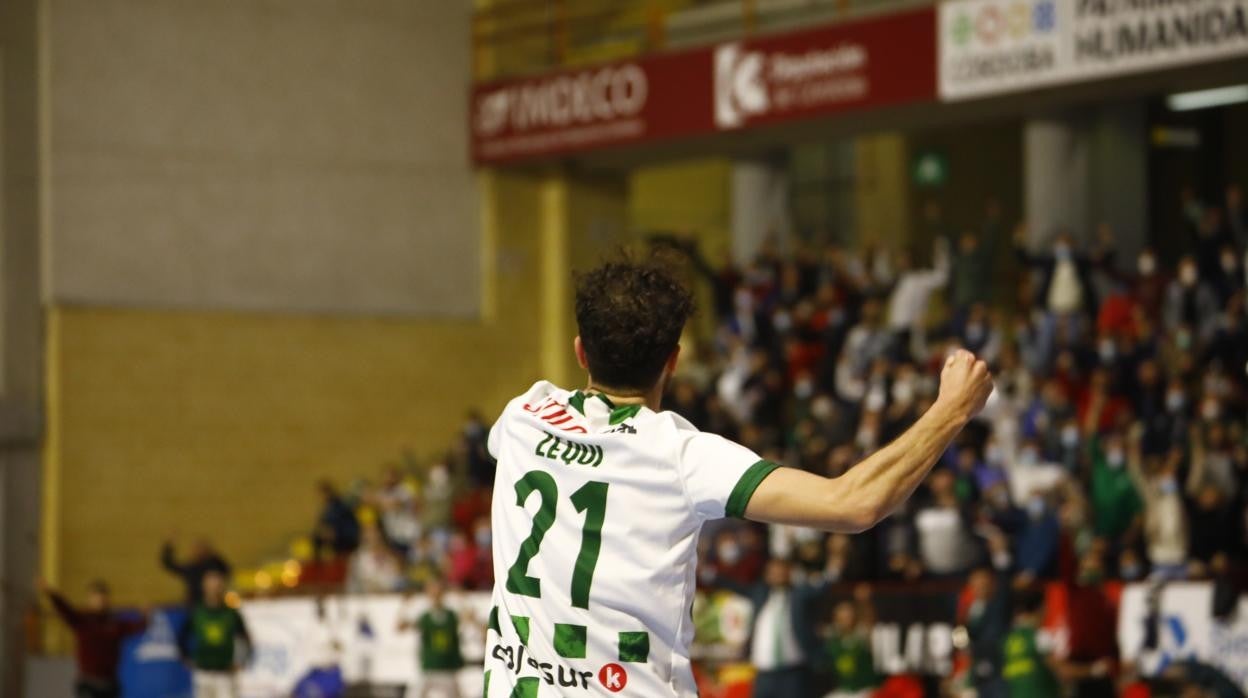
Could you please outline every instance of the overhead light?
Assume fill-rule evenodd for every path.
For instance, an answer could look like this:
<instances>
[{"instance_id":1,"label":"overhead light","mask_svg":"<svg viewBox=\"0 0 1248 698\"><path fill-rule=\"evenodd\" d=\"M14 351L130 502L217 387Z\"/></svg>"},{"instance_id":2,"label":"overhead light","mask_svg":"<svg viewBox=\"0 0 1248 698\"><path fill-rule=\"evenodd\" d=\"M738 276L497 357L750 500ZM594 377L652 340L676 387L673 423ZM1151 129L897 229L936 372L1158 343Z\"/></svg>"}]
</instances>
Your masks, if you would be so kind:
<instances>
[{"instance_id":1,"label":"overhead light","mask_svg":"<svg viewBox=\"0 0 1248 698\"><path fill-rule=\"evenodd\" d=\"M1248 101L1248 85L1237 85L1225 87L1173 94L1167 97L1167 105L1171 111L1188 111L1229 105Z\"/></svg>"}]
</instances>

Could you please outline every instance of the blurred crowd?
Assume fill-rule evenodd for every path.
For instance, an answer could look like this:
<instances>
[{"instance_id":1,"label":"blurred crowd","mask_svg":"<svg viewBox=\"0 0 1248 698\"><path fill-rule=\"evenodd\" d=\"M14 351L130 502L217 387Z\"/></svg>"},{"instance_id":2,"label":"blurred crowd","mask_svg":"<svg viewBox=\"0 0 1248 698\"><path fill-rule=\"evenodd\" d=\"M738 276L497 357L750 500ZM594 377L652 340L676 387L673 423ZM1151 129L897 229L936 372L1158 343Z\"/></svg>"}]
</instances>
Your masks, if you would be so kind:
<instances>
[{"instance_id":1,"label":"blurred crowd","mask_svg":"<svg viewBox=\"0 0 1248 698\"><path fill-rule=\"evenodd\" d=\"M880 526L855 537L725 520L704 530L700 580L709 589L779 586L948 580L965 586L960 621L968 628L970 661L959 680L982 695L1021 695L1010 687L1006 641L1042 583L1068 584L1073 620L1054 679L1082 688L1080 695L1113 694L1117 662L1115 602L1105 582L1210 578L1231 589L1246 549L1248 346L1244 296L1248 217L1238 188L1230 186L1216 202L1184 198L1189 229L1175 232L1186 252L1168 259L1147 246L1131 259L1120 256L1113 231L1103 226L1078 240L1067 231L1043 235L1007 223L997 202L987 201L980 223L958 231L944 223L939 203L925 205L922 224L931 249L860 249L810 242L781 247L768 242L748 265L712 265L688 238L654 235L651 243L675 249L711 290L714 336L690 339L664 405L703 429L739 441L770 460L835 477L904 430L932 403L944 357L955 347L967 347L992 364L998 386L982 416L968 428L912 499ZM344 493L322 482L323 509L314 531L315 550L349 591L371 592L418 588L428 579L442 576L455 588L487 590L491 585L489 506L493 467L485 448L488 422L473 413L446 459L422 471L388 468L378 482L359 482ZM842 603L781 644L783 652L760 648L756 631L751 652L756 667L784 670L791 665L869 665L869 612ZM832 680L852 695L873 690L880 678L866 674ZM765 595L756 595L754 627L773 617Z\"/></svg>"},{"instance_id":2,"label":"blurred crowd","mask_svg":"<svg viewBox=\"0 0 1248 698\"><path fill-rule=\"evenodd\" d=\"M1148 246L1126 259L1107 226L1080 235L1008 225L1000 206L990 199L976 225L952 227L935 201L923 207L920 235L926 249L851 248L811 238L782 246L770 240L747 265L712 265L688 237L656 234L650 242L683 256L696 283L709 287L712 335L691 331L664 404L700 428L738 441L772 461L835 477L903 431L934 401L944 357L963 346L990 363L997 387L982 415L968 427L911 500L880 525L855 537L726 519L708 524L701 538L699 581L707 591L732 589L752 602L748 659L758 671L758 696L872 695L886 685L872 663L872 585L895 583L962 589L957 621L965 628L965 661L944 689L986 696L1052 696L1061 684L1079 696L1116 695L1126 676L1115 641L1117 587L1131 581L1214 580L1215 615L1233 613L1248 540L1248 433L1248 331L1245 300L1248 215L1240 190L1233 186L1208 201L1184 195L1187 229L1173 232L1182 254L1163 256ZM374 481L317 484L320 507L298 584L361 594L449 587L485 591L493 585L489 512L494 466L485 446L489 423L472 412L445 457L426 467L391 465ZM229 574L229 567L209 545L201 544L182 562L166 546L161 562L186 582L188 605L201 605L204 577ZM1062 585L1070 625L1059 652L1037 630L1046 585ZM855 589L852 601L829 603L828 589ZM1194 665L1189 673L1216 684L1217 671Z\"/></svg>"}]
</instances>

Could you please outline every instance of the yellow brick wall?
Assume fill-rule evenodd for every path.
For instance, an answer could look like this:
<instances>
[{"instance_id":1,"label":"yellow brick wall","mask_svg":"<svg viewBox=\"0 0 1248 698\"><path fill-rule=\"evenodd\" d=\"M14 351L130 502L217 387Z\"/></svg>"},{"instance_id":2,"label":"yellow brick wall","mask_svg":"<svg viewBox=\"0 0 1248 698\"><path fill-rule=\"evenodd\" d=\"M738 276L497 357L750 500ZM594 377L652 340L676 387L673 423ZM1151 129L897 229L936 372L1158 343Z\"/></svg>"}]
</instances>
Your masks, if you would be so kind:
<instances>
[{"instance_id":1,"label":"yellow brick wall","mask_svg":"<svg viewBox=\"0 0 1248 698\"><path fill-rule=\"evenodd\" d=\"M307 529L318 507L312 487L317 478L372 475L406 448L425 455L445 450L469 407L480 407L488 416L540 376L540 178L522 175L483 175L488 304L483 322L56 307L50 311L47 355L48 425L45 458L44 572L71 592L97 576L111 580L120 603L174 599L178 586L156 567L157 545L170 530L209 534L234 561L249 565L283 552L289 537Z\"/></svg>"}]
</instances>

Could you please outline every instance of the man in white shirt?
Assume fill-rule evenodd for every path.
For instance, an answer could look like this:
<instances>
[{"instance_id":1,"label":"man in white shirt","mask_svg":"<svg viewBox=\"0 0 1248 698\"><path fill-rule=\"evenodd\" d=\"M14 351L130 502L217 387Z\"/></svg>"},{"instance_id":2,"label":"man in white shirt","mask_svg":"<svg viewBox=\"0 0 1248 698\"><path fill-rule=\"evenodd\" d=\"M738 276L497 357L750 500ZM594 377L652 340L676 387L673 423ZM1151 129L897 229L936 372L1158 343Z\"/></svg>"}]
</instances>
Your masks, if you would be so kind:
<instances>
[{"instance_id":1,"label":"man in white shirt","mask_svg":"<svg viewBox=\"0 0 1248 698\"><path fill-rule=\"evenodd\" d=\"M986 365L964 350L948 356L937 401L907 432L839 477L827 478L768 462L743 446L698 430L676 414L660 411L661 396L676 366L681 332L694 307L690 295L670 272L654 262L611 262L578 277L575 306L579 335L572 343L579 363L589 374L585 389L567 390L541 380L506 406L489 435L488 450L498 461L492 513L495 584L488 627L485 666L485 698L593 695L693 696L697 693L689 658L698 535L704 522L726 516L854 533L872 527L907 499L962 428L982 407L993 386Z\"/></svg>"}]
</instances>

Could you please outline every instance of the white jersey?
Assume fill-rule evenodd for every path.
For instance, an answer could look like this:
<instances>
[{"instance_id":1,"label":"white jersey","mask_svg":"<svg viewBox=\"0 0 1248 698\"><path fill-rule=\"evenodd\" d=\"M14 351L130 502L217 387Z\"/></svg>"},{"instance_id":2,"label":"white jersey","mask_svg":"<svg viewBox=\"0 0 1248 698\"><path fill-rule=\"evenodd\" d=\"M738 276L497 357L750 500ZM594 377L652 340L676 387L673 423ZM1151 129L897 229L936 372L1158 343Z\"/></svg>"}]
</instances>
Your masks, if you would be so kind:
<instances>
[{"instance_id":1,"label":"white jersey","mask_svg":"<svg viewBox=\"0 0 1248 698\"><path fill-rule=\"evenodd\" d=\"M702 433L673 412L656 413L639 405L613 405L605 396L561 389L541 381L508 404L489 434L488 449L498 462L492 507L494 586L485 661L485 698L628 695L648 698L697 695L689 658L698 536L703 522L727 515L741 517L757 485L776 467L746 448L715 435Z\"/></svg>"}]
</instances>

